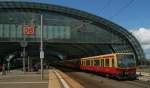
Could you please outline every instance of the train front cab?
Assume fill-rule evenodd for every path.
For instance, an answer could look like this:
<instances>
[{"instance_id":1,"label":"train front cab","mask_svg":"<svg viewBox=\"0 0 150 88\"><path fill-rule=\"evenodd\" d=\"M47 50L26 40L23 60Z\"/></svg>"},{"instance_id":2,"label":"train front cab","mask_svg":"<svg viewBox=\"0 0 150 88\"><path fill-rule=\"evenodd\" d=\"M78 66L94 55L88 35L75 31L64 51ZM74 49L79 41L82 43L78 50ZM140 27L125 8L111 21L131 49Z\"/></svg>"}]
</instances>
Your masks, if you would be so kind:
<instances>
[{"instance_id":1,"label":"train front cab","mask_svg":"<svg viewBox=\"0 0 150 88\"><path fill-rule=\"evenodd\" d=\"M136 71L136 62L135 58L133 54L124 54L120 53L122 54L116 54L117 62L116 61L117 65L117 70L116 68L117 72L116 77L119 79L136 79L137 78Z\"/></svg>"}]
</instances>

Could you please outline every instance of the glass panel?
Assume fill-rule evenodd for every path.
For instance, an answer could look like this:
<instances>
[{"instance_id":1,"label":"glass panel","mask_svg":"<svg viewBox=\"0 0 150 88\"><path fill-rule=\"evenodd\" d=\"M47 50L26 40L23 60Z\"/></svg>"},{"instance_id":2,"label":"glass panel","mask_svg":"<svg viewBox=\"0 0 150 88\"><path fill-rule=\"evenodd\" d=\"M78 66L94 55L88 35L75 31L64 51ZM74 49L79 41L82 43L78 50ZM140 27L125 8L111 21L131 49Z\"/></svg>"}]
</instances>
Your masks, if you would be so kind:
<instances>
[{"instance_id":1,"label":"glass panel","mask_svg":"<svg viewBox=\"0 0 150 88\"><path fill-rule=\"evenodd\" d=\"M44 26L43 33L43 38L47 39L47 34L48 26Z\"/></svg>"},{"instance_id":2,"label":"glass panel","mask_svg":"<svg viewBox=\"0 0 150 88\"><path fill-rule=\"evenodd\" d=\"M0 24L0 37L3 37L3 26L4 25Z\"/></svg>"},{"instance_id":3,"label":"glass panel","mask_svg":"<svg viewBox=\"0 0 150 88\"><path fill-rule=\"evenodd\" d=\"M40 27L39 24L36 28L36 38L40 38Z\"/></svg>"},{"instance_id":4,"label":"glass panel","mask_svg":"<svg viewBox=\"0 0 150 88\"><path fill-rule=\"evenodd\" d=\"M101 59L101 67L104 67L104 59Z\"/></svg>"},{"instance_id":5,"label":"glass panel","mask_svg":"<svg viewBox=\"0 0 150 88\"><path fill-rule=\"evenodd\" d=\"M109 59L105 59L105 66L108 66L109 68Z\"/></svg>"},{"instance_id":6,"label":"glass panel","mask_svg":"<svg viewBox=\"0 0 150 88\"><path fill-rule=\"evenodd\" d=\"M48 26L48 39L52 39L53 37L53 35L52 30L53 32L52 26Z\"/></svg>"},{"instance_id":7,"label":"glass panel","mask_svg":"<svg viewBox=\"0 0 150 88\"><path fill-rule=\"evenodd\" d=\"M17 32L17 38L22 38L22 25L18 25Z\"/></svg>"},{"instance_id":8,"label":"glass panel","mask_svg":"<svg viewBox=\"0 0 150 88\"><path fill-rule=\"evenodd\" d=\"M60 35L60 39L64 39L65 35L64 30L66 29L62 26L61 25Z\"/></svg>"},{"instance_id":9,"label":"glass panel","mask_svg":"<svg viewBox=\"0 0 150 88\"><path fill-rule=\"evenodd\" d=\"M99 66L100 65L99 60L94 60L94 66Z\"/></svg>"},{"instance_id":10,"label":"glass panel","mask_svg":"<svg viewBox=\"0 0 150 88\"><path fill-rule=\"evenodd\" d=\"M9 38L9 31L10 33L9 28L9 24L4 24L4 36L5 38Z\"/></svg>"},{"instance_id":11,"label":"glass panel","mask_svg":"<svg viewBox=\"0 0 150 88\"><path fill-rule=\"evenodd\" d=\"M59 26L57 28L57 35L58 39L61 39L61 32L62 28L63 27Z\"/></svg>"},{"instance_id":12,"label":"glass panel","mask_svg":"<svg viewBox=\"0 0 150 88\"><path fill-rule=\"evenodd\" d=\"M84 59L84 66L86 66L86 61Z\"/></svg>"},{"instance_id":13,"label":"glass panel","mask_svg":"<svg viewBox=\"0 0 150 88\"><path fill-rule=\"evenodd\" d=\"M70 39L71 38L71 34L70 27L65 27L65 37L66 39Z\"/></svg>"},{"instance_id":14,"label":"glass panel","mask_svg":"<svg viewBox=\"0 0 150 88\"><path fill-rule=\"evenodd\" d=\"M17 25L14 24L10 25L11 31L10 36L12 37L10 38L15 38L16 36L16 26Z\"/></svg>"},{"instance_id":15,"label":"glass panel","mask_svg":"<svg viewBox=\"0 0 150 88\"><path fill-rule=\"evenodd\" d=\"M135 67L136 63L135 58L134 60L134 55L130 54L129 55L127 54L119 54L121 55L117 55L118 62L118 66L123 68L134 67Z\"/></svg>"},{"instance_id":16,"label":"glass panel","mask_svg":"<svg viewBox=\"0 0 150 88\"><path fill-rule=\"evenodd\" d=\"M54 34L53 38L56 39L58 38L58 30L57 32L58 28L57 30L58 27L57 26L53 26L53 36Z\"/></svg>"},{"instance_id":17,"label":"glass panel","mask_svg":"<svg viewBox=\"0 0 150 88\"><path fill-rule=\"evenodd\" d=\"M90 60L86 60L86 66L90 66Z\"/></svg>"}]
</instances>

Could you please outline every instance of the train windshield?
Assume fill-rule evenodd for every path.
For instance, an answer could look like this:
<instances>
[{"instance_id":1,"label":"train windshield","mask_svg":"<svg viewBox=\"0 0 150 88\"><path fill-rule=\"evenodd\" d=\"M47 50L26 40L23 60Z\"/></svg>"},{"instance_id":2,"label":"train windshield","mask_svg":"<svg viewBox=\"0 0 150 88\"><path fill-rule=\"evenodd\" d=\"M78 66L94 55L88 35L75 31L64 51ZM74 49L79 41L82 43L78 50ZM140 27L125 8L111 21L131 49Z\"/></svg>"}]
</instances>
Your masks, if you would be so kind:
<instances>
[{"instance_id":1,"label":"train windshield","mask_svg":"<svg viewBox=\"0 0 150 88\"><path fill-rule=\"evenodd\" d=\"M118 58L118 67L124 68L131 67L135 67L136 63L134 57L135 56L131 54L127 55L129 54L121 54L117 56Z\"/></svg>"}]
</instances>

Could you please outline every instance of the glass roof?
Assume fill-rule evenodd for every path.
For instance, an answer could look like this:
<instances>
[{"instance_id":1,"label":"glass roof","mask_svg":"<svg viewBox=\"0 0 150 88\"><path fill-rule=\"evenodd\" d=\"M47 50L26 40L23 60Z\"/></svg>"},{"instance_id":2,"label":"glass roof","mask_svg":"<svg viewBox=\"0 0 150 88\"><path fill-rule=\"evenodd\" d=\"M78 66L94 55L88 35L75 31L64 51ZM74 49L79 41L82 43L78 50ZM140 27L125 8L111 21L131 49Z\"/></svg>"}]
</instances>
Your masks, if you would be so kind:
<instances>
[{"instance_id":1,"label":"glass roof","mask_svg":"<svg viewBox=\"0 0 150 88\"><path fill-rule=\"evenodd\" d=\"M60 6L37 3L23 2L1 2L0 5L0 32L1 30L0 36L0 40L4 42L18 42L22 41L24 37L21 33L22 33L22 28L24 24L29 25L33 23L37 31L36 31L35 35L31 36L26 36L26 41L30 42L31 43L38 43L39 41L40 19L40 15L43 14L44 16L44 41L50 46L45 46L50 49L52 48L53 50L64 54L70 57L75 57L85 55L92 55L108 53L117 52L133 52L139 60L144 58L144 54L142 49L138 41L126 30L118 25L103 18L78 10ZM56 43L61 45L53 45L53 43ZM65 45L68 44L70 45Z\"/></svg>"}]
</instances>

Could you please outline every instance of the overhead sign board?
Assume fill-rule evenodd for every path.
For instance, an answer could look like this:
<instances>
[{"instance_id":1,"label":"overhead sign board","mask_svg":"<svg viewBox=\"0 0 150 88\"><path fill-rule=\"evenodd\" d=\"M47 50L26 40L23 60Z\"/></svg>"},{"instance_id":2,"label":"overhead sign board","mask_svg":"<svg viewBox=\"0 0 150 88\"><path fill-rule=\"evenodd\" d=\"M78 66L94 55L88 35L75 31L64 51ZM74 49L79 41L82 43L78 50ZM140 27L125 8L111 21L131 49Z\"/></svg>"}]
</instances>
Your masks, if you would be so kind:
<instances>
[{"instance_id":1,"label":"overhead sign board","mask_svg":"<svg viewBox=\"0 0 150 88\"><path fill-rule=\"evenodd\" d=\"M24 26L23 29L23 34L26 35L33 35L35 32L35 27L33 26Z\"/></svg>"}]
</instances>

